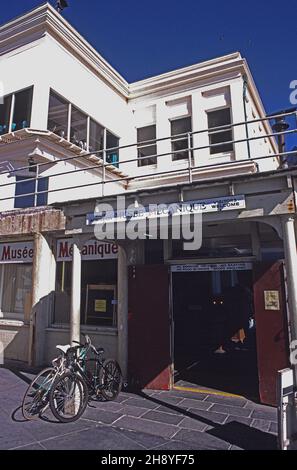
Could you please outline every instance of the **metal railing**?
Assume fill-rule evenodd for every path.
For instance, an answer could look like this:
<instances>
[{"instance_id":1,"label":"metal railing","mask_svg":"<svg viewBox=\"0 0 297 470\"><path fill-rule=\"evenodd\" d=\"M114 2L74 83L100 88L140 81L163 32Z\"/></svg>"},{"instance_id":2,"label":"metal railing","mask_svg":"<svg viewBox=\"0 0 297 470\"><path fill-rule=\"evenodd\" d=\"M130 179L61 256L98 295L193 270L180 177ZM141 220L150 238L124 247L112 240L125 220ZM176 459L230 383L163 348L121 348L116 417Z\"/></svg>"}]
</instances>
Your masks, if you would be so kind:
<instances>
[{"instance_id":1,"label":"metal railing","mask_svg":"<svg viewBox=\"0 0 297 470\"><path fill-rule=\"evenodd\" d=\"M13 176L18 173L35 171L32 178L25 176L23 180L0 183L0 189L24 182L34 182L35 191L12 196L0 198L0 202L33 196L35 208L38 204L38 195L67 191L96 186L103 186L100 196L104 196L104 188L107 183L123 183L127 184L139 180L181 174L184 178L183 184L191 184L193 180L193 174L199 171L229 165L226 161L204 164L195 164L200 151L232 144L235 157L230 163L237 163L257 162L267 159L278 159L280 167L288 156L297 154L296 150L281 152L277 150L276 138L297 134L297 109L292 109L285 112L251 120L243 121L186 133L149 140L111 148L106 148L90 153L84 152L80 155L75 155L54 161L38 163L32 163L27 166L0 172L0 177L6 176ZM263 135L259 135L199 146L192 145L193 138L202 134L213 135L242 126L248 131L249 127L256 123L264 123ZM172 167L160 172L156 167L156 171L143 172L133 175L123 174L122 170L125 165L137 164L142 160L154 158L156 162L163 158L171 156L182 152L188 155L183 161L184 165L180 167L180 162L172 162ZM38 181L43 178L51 179L93 170L99 171L99 181L38 191ZM247 158L243 155L238 155L238 151L234 149L237 144L242 144L264 139L269 140L271 146L275 151L262 156L252 155ZM174 142L187 141L187 148L149 155L139 156L138 150L166 141ZM79 161L86 165L81 168L51 174L45 177L41 171L48 166L54 166L64 162ZM271 132L270 121L280 118L294 116L294 129L277 132ZM119 155L122 150L136 149L137 155L117 163L118 169L106 160L107 154L115 153ZM97 163L92 165L88 157L97 157ZM142 166L137 170L145 168Z\"/></svg>"}]
</instances>

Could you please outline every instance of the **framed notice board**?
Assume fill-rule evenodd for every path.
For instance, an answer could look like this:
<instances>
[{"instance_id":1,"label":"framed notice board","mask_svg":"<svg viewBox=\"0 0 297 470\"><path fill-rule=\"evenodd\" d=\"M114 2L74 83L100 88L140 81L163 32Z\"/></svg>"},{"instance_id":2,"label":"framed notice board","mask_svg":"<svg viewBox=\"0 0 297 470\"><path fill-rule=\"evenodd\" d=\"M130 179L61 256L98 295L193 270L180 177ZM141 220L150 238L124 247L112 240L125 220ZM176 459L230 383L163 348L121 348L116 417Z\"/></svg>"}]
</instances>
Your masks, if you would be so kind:
<instances>
[{"instance_id":1,"label":"framed notice board","mask_svg":"<svg viewBox=\"0 0 297 470\"><path fill-rule=\"evenodd\" d=\"M116 285L108 285L100 284L98 285L87 285L86 296L85 323L91 325L96 325L115 326L116 322Z\"/></svg>"}]
</instances>

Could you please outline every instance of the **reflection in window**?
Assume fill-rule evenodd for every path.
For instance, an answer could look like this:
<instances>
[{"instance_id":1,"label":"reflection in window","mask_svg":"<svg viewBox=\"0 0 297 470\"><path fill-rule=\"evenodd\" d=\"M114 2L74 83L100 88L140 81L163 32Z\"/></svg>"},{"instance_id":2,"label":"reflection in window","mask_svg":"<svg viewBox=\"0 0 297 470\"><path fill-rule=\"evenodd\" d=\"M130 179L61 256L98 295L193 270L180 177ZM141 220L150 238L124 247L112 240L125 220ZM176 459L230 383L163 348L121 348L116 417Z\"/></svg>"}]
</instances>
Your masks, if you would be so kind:
<instances>
[{"instance_id":1,"label":"reflection in window","mask_svg":"<svg viewBox=\"0 0 297 470\"><path fill-rule=\"evenodd\" d=\"M68 135L68 121L69 105L67 101L62 98L51 91L50 96L49 106L48 123L48 128L50 131L55 133L61 137L67 139Z\"/></svg>"},{"instance_id":2,"label":"reflection in window","mask_svg":"<svg viewBox=\"0 0 297 470\"><path fill-rule=\"evenodd\" d=\"M104 145L104 127L103 127L92 119L90 121L90 129L89 146L89 150L90 152L94 152L102 150ZM99 155L98 153L98 157L101 157L100 153Z\"/></svg>"},{"instance_id":3,"label":"reflection in window","mask_svg":"<svg viewBox=\"0 0 297 470\"><path fill-rule=\"evenodd\" d=\"M72 106L71 111L71 122L70 141L74 144L87 151L87 133L88 119L86 115L76 108L77 107Z\"/></svg>"},{"instance_id":4,"label":"reflection in window","mask_svg":"<svg viewBox=\"0 0 297 470\"><path fill-rule=\"evenodd\" d=\"M25 90L15 93L15 99L13 116L12 127L11 131L14 131L30 127L31 114L32 100L32 96L33 88Z\"/></svg>"},{"instance_id":5,"label":"reflection in window","mask_svg":"<svg viewBox=\"0 0 297 470\"><path fill-rule=\"evenodd\" d=\"M156 155L157 153L157 148L155 140L156 138L156 125L152 125L144 127L137 129L138 157L138 166L145 166L150 165L157 164L157 159Z\"/></svg>"},{"instance_id":6,"label":"reflection in window","mask_svg":"<svg viewBox=\"0 0 297 470\"><path fill-rule=\"evenodd\" d=\"M106 162L111 164L117 167L119 166L119 151L117 147L119 147L119 138L113 134L109 131L107 131L106 134L106 148L109 149L113 149L111 150L106 152Z\"/></svg>"},{"instance_id":7,"label":"reflection in window","mask_svg":"<svg viewBox=\"0 0 297 470\"><path fill-rule=\"evenodd\" d=\"M231 128L224 130L211 131L212 128L223 126L228 126L231 122L231 115L230 108L224 108L222 109L208 112L208 128L210 129L209 134L209 140L210 144L219 144L221 145L216 145L210 148L210 154L214 154L233 151L233 143L228 143L224 144L224 142L232 141L232 130Z\"/></svg>"},{"instance_id":8,"label":"reflection in window","mask_svg":"<svg viewBox=\"0 0 297 470\"><path fill-rule=\"evenodd\" d=\"M11 108L12 94L4 98L4 103L0 105L0 135L4 134L9 133L9 125Z\"/></svg>"},{"instance_id":9,"label":"reflection in window","mask_svg":"<svg viewBox=\"0 0 297 470\"><path fill-rule=\"evenodd\" d=\"M192 128L191 117L186 118L178 119L171 121L172 150L172 151L177 153L172 154L172 160L175 161L179 160L188 159L189 155L188 150L188 137L187 133L191 132Z\"/></svg>"},{"instance_id":10,"label":"reflection in window","mask_svg":"<svg viewBox=\"0 0 297 470\"><path fill-rule=\"evenodd\" d=\"M1 307L1 311L5 313L15 314L19 315L24 313L26 303L29 301L32 287L32 264L9 264L3 266L3 287L2 291L3 293Z\"/></svg>"},{"instance_id":11,"label":"reflection in window","mask_svg":"<svg viewBox=\"0 0 297 470\"><path fill-rule=\"evenodd\" d=\"M31 176L26 177L22 176L16 176L15 195L15 201L14 208L26 208L35 206L35 202L34 191L35 193L36 180L31 178L33 177ZM36 206L43 206L47 205L48 193L48 177L42 177L38 179L37 190L38 192L37 197Z\"/></svg>"}]
</instances>

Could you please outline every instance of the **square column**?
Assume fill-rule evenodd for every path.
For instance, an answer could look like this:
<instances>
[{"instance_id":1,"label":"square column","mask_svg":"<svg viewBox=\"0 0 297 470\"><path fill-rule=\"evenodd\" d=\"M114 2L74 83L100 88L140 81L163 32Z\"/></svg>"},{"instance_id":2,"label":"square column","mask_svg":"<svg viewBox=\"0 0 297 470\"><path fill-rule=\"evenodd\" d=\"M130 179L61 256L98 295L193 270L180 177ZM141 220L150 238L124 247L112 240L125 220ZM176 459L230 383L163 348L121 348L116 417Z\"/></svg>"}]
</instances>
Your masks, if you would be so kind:
<instances>
[{"instance_id":1,"label":"square column","mask_svg":"<svg viewBox=\"0 0 297 470\"><path fill-rule=\"evenodd\" d=\"M50 325L53 302L53 298L55 289L55 283L56 261L52 249L50 240L40 233L36 233L34 240L34 256L32 280L32 308L30 322L29 347L29 364L39 366L44 364L44 353L46 328Z\"/></svg>"},{"instance_id":2,"label":"square column","mask_svg":"<svg viewBox=\"0 0 297 470\"><path fill-rule=\"evenodd\" d=\"M81 296L81 251L79 241L75 239L73 241L73 248L72 271L71 294L70 322L70 341L71 345L74 345L74 341L80 342L80 318Z\"/></svg>"}]
</instances>

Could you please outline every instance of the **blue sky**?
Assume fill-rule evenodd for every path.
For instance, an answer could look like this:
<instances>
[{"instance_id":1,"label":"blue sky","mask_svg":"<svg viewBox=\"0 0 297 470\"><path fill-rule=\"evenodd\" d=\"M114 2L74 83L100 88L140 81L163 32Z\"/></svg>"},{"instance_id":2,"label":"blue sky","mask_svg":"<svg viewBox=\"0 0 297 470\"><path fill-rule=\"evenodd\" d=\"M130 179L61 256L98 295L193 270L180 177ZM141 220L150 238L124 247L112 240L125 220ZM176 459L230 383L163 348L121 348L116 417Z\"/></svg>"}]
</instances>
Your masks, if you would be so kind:
<instances>
[{"instance_id":1,"label":"blue sky","mask_svg":"<svg viewBox=\"0 0 297 470\"><path fill-rule=\"evenodd\" d=\"M289 85L292 80L297 80L297 59L296 54L297 32L297 0L288 0L284 2L273 0L251 0L241 3L237 0L219 1L177 0L151 0L147 1L133 0L69 0L70 6L63 14L82 35L130 82L238 50L247 59L267 111L272 112L290 106L289 98L290 92ZM16 0L5 4L0 13L0 22L2 23L42 3L42 0Z\"/></svg>"}]
</instances>

